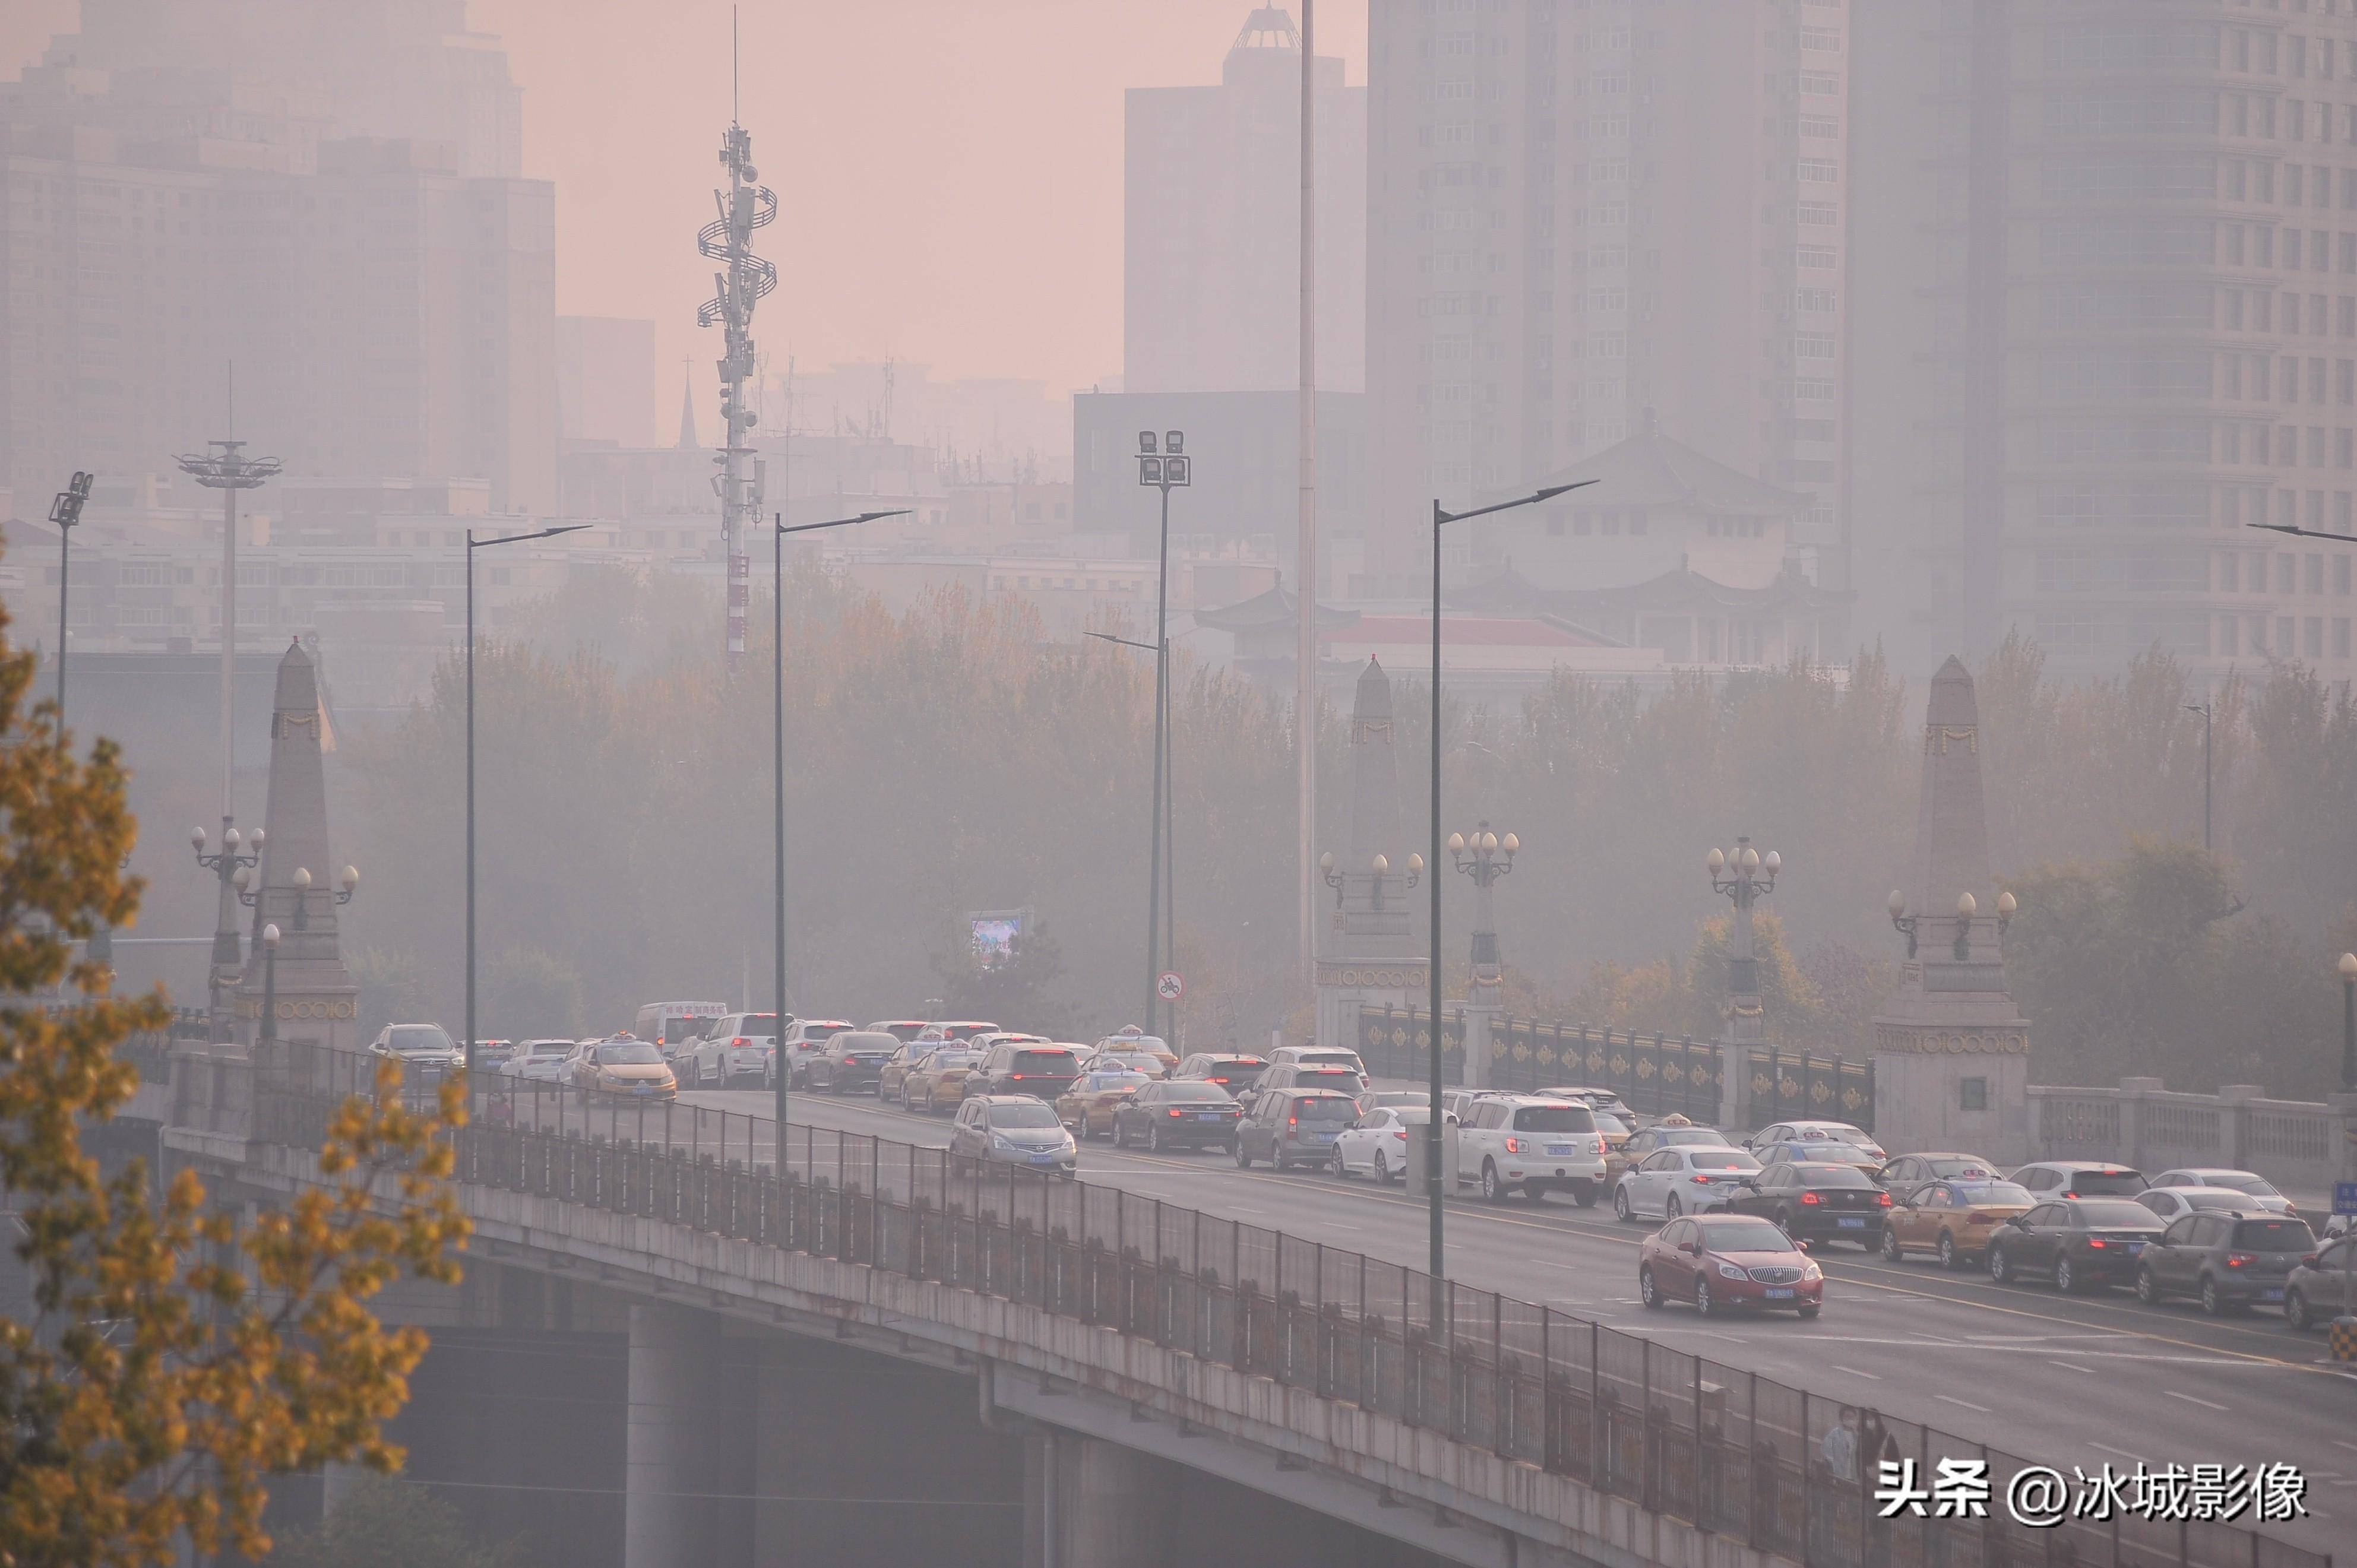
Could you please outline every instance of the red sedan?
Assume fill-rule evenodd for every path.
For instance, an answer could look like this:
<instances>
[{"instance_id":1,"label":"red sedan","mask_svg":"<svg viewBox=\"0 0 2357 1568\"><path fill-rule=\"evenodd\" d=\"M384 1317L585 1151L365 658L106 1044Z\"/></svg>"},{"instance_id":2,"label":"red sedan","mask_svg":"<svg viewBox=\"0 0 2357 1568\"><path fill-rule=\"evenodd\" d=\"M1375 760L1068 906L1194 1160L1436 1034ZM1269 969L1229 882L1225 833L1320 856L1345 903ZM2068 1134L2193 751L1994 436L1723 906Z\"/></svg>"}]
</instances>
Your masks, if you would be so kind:
<instances>
[{"instance_id":1,"label":"red sedan","mask_svg":"<svg viewBox=\"0 0 2357 1568\"><path fill-rule=\"evenodd\" d=\"M1658 1309L1670 1300L1692 1301L1705 1316L1737 1307L1795 1311L1803 1318L1815 1318L1822 1308L1823 1272L1779 1226L1759 1216L1711 1216L1674 1219L1643 1241L1638 1272L1641 1298L1647 1307Z\"/></svg>"}]
</instances>

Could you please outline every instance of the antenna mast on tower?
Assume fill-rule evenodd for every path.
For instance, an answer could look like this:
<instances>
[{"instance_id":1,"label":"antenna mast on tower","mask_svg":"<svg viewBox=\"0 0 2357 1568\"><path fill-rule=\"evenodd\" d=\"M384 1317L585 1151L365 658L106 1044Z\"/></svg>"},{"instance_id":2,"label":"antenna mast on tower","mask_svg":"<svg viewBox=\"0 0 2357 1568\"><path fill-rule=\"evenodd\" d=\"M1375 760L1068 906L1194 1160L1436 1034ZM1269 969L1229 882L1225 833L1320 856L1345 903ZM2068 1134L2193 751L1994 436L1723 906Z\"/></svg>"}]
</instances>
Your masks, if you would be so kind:
<instances>
[{"instance_id":1,"label":"antenna mast on tower","mask_svg":"<svg viewBox=\"0 0 2357 1568\"><path fill-rule=\"evenodd\" d=\"M715 192L719 216L698 232L699 252L723 265L716 274L716 295L698 309L699 326L725 326L724 354L718 361L725 442L716 461L721 469L714 486L720 498L727 585L726 640L727 671L734 677L744 657L749 575L746 534L762 509L760 476L750 440L756 417L746 392L756 371L756 355L749 329L756 305L777 287L776 266L750 251L751 232L776 220L775 193L758 183L758 172L751 160L750 136L736 117L735 22L732 13L732 122L723 139L718 159L728 173L728 186Z\"/></svg>"}]
</instances>

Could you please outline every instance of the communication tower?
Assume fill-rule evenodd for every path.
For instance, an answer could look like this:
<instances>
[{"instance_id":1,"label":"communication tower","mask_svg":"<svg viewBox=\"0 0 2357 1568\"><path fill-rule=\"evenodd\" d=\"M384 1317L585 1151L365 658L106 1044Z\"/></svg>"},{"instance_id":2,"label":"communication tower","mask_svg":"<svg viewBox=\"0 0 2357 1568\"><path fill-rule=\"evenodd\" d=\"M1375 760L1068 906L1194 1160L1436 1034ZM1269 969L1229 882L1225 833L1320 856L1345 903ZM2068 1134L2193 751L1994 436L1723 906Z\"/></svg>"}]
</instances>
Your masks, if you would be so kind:
<instances>
[{"instance_id":1,"label":"communication tower","mask_svg":"<svg viewBox=\"0 0 2357 1568\"><path fill-rule=\"evenodd\" d=\"M747 393L758 370L750 324L758 302L777 288L775 265L751 252L752 232L775 221L778 204L773 191L759 184L749 134L732 117L718 155L729 178L726 187L715 192L718 216L698 232L701 254L722 264L716 275L716 295L698 308L699 326L725 328L724 354L718 361L724 443L716 459L726 571L726 665L733 678L745 654L748 580L748 534L762 508L762 476L750 442L758 416Z\"/></svg>"}]
</instances>

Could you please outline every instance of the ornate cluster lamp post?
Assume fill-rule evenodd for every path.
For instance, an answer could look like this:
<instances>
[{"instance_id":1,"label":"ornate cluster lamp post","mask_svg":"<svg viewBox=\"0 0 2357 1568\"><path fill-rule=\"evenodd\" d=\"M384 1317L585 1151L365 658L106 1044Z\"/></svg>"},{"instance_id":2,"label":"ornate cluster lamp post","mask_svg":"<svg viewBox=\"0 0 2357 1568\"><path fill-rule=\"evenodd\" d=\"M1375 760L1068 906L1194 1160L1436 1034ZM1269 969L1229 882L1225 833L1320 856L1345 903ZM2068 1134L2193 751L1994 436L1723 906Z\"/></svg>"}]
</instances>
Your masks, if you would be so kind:
<instances>
[{"instance_id":1,"label":"ornate cluster lamp post","mask_svg":"<svg viewBox=\"0 0 2357 1568\"><path fill-rule=\"evenodd\" d=\"M1760 898L1772 893L1781 865L1781 854L1771 850L1763 856L1746 836L1739 836L1732 852L1713 848L1706 858L1706 869L1714 890L1731 898L1735 910L1728 961L1730 1043L1740 1046L1760 1043L1764 1034L1754 941L1753 910Z\"/></svg>"},{"instance_id":2,"label":"ornate cluster lamp post","mask_svg":"<svg viewBox=\"0 0 2357 1568\"><path fill-rule=\"evenodd\" d=\"M264 982L261 1019L257 1034L257 1045L274 1045L276 1038L275 1017L275 961L281 938L280 928L274 923L265 923L261 929L261 943L264 958Z\"/></svg>"},{"instance_id":3,"label":"ornate cluster lamp post","mask_svg":"<svg viewBox=\"0 0 2357 1568\"><path fill-rule=\"evenodd\" d=\"M1907 940L1907 957L1910 961L1919 956L1919 934L1925 920L1938 918L1910 912L1904 894L1896 888L1890 893L1887 905L1891 923ZM1972 928L1977 913L1977 900L1971 892L1960 892L1954 907L1952 956L1959 962L1970 960ZM1996 900L1996 920L2000 941L2019 905L2012 892L2003 891Z\"/></svg>"},{"instance_id":4,"label":"ornate cluster lamp post","mask_svg":"<svg viewBox=\"0 0 2357 1568\"><path fill-rule=\"evenodd\" d=\"M1502 969L1496 931L1491 891L1497 880L1511 873L1520 846L1515 834L1497 835L1484 820L1471 835L1452 833L1446 844L1457 871L1471 877L1477 890L1476 915L1470 942L1470 962L1465 1015L1464 1079L1469 1087L1491 1088L1495 1018L1501 1010Z\"/></svg>"},{"instance_id":5,"label":"ornate cluster lamp post","mask_svg":"<svg viewBox=\"0 0 2357 1568\"><path fill-rule=\"evenodd\" d=\"M209 975L209 997L212 1039L224 1044L231 1038L222 993L231 978L241 970L242 959L231 900L242 902L253 868L259 865L265 834L259 827L249 836L242 833L225 814L221 851L208 854L209 834L202 825L191 830L190 840L199 867L214 872L218 882L218 914Z\"/></svg>"},{"instance_id":6,"label":"ornate cluster lamp post","mask_svg":"<svg viewBox=\"0 0 2357 1568\"><path fill-rule=\"evenodd\" d=\"M274 922L266 922L256 932L258 950L264 961L264 979L262 1015L256 1036L258 1045L274 1043L277 1037L275 1023L275 961L282 938L281 928ZM288 889L294 897L289 926L298 933L308 929L308 900L314 879L307 867L297 866L289 878ZM253 908L263 902L265 890L256 885L253 858L240 863L231 875L231 885L240 904ZM347 864L338 875L334 900L339 907L350 903L361 876L356 867ZM263 835L258 829L252 841L258 846Z\"/></svg>"},{"instance_id":7,"label":"ornate cluster lamp post","mask_svg":"<svg viewBox=\"0 0 2357 1568\"><path fill-rule=\"evenodd\" d=\"M1372 908L1380 911L1384 908L1385 880L1391 865L1388 857L1380 854L1372 855L1366 874L1354 874L1340 870L1336 855L1330 850L1322 854L1318 862L1322 880L1335 892L1337 910L1342 908L1349 879L1353 874L1368 876ZM1422 854L1411 853L1405 864L1405 886L1412 890L1421 879L1426 865Z\"/></svg>"}]
</instances>

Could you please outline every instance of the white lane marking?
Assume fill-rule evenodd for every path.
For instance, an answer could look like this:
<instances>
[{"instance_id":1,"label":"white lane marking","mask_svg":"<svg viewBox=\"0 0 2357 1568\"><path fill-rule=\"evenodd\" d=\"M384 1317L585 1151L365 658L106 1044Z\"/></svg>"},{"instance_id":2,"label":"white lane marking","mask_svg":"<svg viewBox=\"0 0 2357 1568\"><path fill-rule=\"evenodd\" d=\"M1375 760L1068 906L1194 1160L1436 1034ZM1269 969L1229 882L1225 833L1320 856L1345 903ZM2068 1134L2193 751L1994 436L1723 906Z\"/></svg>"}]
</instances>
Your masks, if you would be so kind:
<instances>
[{"instance_id":1,"label":"white lane marking","mask_svg":"<svg viewBox=\"0 0 2357 1568\"><path fill-rule=\"evenodd\" d=\"M1990 1413L1989 1408L1951 1396L1943 1394L1932 1396L1934 1400L1943 1402L1947 1402L1985 1413Z\"/></svg>"},{"instance_id":2,"label":"white lane marking","mask_svg":"<svg viewBox=\"0 0 2357 1568\"><path fill-rule=\"evenodd\" d=\"M2352 1452L2357 1452L2357 1444L2341 1440L2332 1440L2336 1445Z\"/></svg>"},{"instance_id":3,"label":"white lane marking","mask_svg":"<svg viewBox=\"0 0 2357 1568\"><path fill-rule=\"evenodd\" d=\"M2062 1368L2088 1375L2094 1375L2094 1369L2078 1365L2074 1362L2058 1358L2049 1358L2047 1364L2053 1367ZM2074 1354L2083 1354L2083 1352L2074 1352Z\"/></svg>"},{"instance_id":4,"label":"white lane marking","mask_svg":"<svg viewBox=\"0 0 2357 1568\"><path fill-rule=\"evenodd\" d=\"M2164 1390L2163 1392L2168 1396L2219 1412L2230 1412L2230 1407L2175 1391Z\"/></svg>"},{"instance_id":5,"label":"white lane marking","mask_svg":"<svg viewBox=\"0 0 2357 1568\"><path fill-rule=\"evenodd\" d=\"M2138 1464L2143 1464L2147 1462L2143 1455L2098 1442L2091 1442L2090 1446L2119 1456Z\"/></svg>"},{"instance_id":6,"label":"white lane marking","mask_svg":"<svg viewBox=\"0 0 2357 1568\"><path fill-rule=\"evenodd\" d=\"M1828 1363L1833 1369L1873 1380L1882 1380L1880 1375L1836 1363Z\"/></svg>"}]
</instances>

